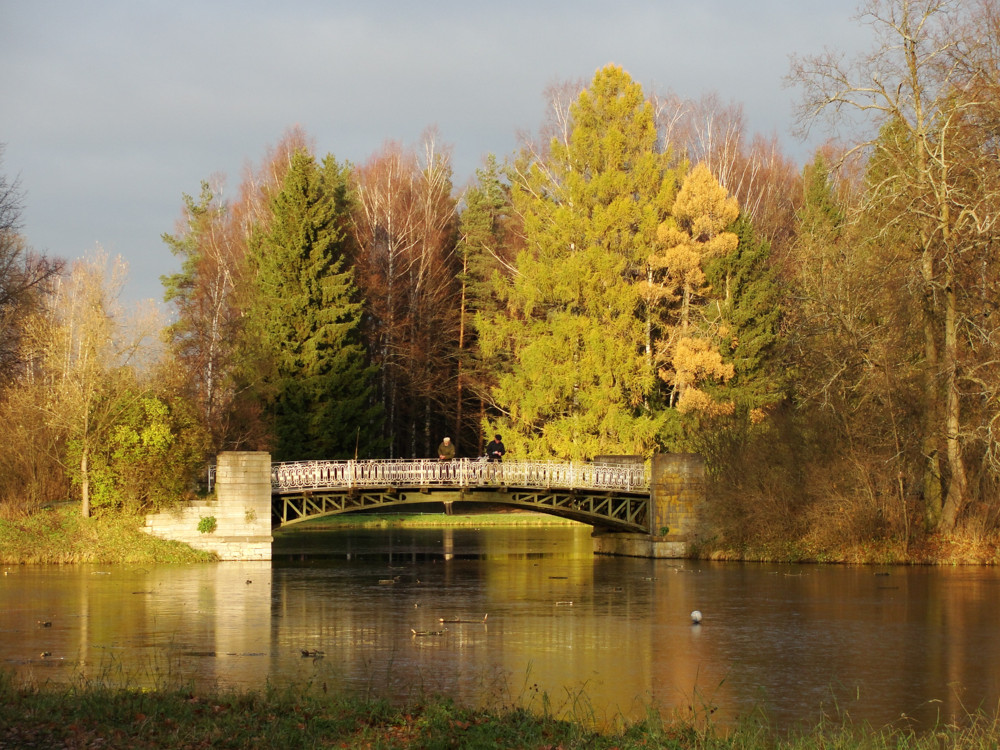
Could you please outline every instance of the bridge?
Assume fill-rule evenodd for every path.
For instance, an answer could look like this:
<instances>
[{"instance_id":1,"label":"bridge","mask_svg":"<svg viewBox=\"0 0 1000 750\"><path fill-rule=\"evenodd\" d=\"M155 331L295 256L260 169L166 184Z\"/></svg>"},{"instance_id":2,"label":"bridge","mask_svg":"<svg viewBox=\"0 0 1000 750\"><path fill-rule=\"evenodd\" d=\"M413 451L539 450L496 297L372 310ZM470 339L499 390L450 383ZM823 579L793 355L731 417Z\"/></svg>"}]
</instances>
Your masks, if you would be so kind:
<instances>
[{"instance_id":1,"label":"bridge","mask_svg":"<svg viewBox=\"0 0 1000 750\"><path fill-rule=\"evenodd\" d=\"M455 501L525 508L586 523L602 530L652 534L650 506L651 469L642 461L602 461L583 463L551 461L512 461L489 463L479 459L459 459L450 461L396 459L392 460L284 462L271 464L272 509L275 526L286 526L322 516L400 505L441 501L448 512Z\"/></svg>"},{"instance_id":2,"label":"bridge","mask_svg":"<svg viewBox=\"0 0 1000 750\"><path fill-rule=\"evenodd\" d=\"M490 504L522 508L580 521L594 527L592 538L595 553L647 557L685 557L698 528L698 512L705 499L704 460L696 454L659 454L644 462L617 456L585 463L550 461L509 461L493 464L467 458L443 462L435 460L313 461L273 463L267 452L226 452L219 454L214 491L209 497L147 516L145 530L153 536L180 541L218 555L221 560L270 560L273 529L328 515L410 504L441 502L447 511L454 502Z\"/></svg>"}]
</instances>

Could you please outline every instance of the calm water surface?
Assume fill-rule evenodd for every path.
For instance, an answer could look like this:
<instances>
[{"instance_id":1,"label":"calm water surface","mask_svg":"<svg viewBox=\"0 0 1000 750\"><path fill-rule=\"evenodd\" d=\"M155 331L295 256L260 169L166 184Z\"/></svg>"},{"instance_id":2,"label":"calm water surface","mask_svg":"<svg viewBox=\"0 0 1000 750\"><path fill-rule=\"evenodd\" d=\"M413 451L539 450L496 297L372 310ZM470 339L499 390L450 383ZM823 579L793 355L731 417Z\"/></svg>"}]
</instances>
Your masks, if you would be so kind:
<instances>
[{"instance_id":1,"label":"calm water surface","mask_svg":"<svg viewBox=\"0 0 1000 750\"><path fill-rule=\"evenodd\" d=\"M69 682L82 675L116 684L157 685L169 680L238 687L311 682L399 700L425 692L446 693L465 703L543 706L602 725L643 716L648 705L730 721L762 709L776 726L785 728L844 713L876 725L959 719L977 708L994 714L1000 699L1000 571L990 568L892 568L736 564L598 557L590 553L589 528L350 530L285 534L276 539L274 562L152 567L40 566L5 567L0 578L0 665L37 681ZM705 615L702 625L692 626L689 615L696 608ZM321 657L303 657L302 650L323 652Z\"/></svg>"}]
</instances>

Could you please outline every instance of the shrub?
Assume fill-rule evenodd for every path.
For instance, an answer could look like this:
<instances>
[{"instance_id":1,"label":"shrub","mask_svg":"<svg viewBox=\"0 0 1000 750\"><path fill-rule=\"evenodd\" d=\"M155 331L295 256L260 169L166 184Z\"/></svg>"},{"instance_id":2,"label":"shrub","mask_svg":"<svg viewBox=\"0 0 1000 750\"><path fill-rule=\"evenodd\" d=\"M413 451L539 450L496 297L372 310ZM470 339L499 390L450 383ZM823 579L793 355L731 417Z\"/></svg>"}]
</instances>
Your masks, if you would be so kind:
<instances>
[{"instance_id":1,"label":"shrub","mask_svg":"<svg viewBox=\"0 0 1000 750\"><path fill-rule=\"evenodd\" d=\"M206 517L201 517L197 527L199 532L203 534L208 533L214 533L217 527L217 519L213 516Z\"/></svg>"}]
</instances>

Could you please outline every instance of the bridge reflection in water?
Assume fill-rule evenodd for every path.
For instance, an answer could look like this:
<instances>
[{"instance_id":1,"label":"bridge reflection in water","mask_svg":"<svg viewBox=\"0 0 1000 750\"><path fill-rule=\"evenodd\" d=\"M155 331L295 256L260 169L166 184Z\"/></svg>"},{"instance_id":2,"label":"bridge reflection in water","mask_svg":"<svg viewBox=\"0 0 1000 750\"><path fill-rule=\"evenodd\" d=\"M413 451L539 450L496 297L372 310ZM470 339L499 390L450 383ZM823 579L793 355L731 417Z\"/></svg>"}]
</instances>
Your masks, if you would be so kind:
<instances>
[{"instance_id":1,"label":"bridge reflection in water","mask_svg":"<svg viewBox=\"0 0 1000 750\"><path fill-rule=\"evenodd\" d=\"M587 523L603 530L651 533L650 491L651 479L648 464L636 462L605 462L513 461L490 463L477 459L457 459L452 461L395 459L354 461L310 461L275 463L271 466L272 505L275 525L283 526L318 517L374 508L439 501L448 509L453 501L503 505L525 508Z\"/></svg>"}]
</instances>

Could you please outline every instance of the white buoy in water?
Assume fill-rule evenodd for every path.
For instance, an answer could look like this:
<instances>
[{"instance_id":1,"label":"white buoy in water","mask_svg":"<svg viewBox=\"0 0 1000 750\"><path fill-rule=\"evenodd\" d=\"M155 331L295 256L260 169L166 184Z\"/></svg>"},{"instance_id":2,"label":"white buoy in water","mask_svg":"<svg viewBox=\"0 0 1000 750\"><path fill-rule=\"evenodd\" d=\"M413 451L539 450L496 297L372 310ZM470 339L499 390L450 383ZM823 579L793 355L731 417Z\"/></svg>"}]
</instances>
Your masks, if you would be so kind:
<instances>
[{"instance_id":1,"label":"white buoy in water","mask_svg":"<svg viewBox=\"0 0 1000 750\"><path fill-rule=\"evenodd\" d=\"M695 610L691 612L690 616L693 625L697 625L701 624L702 618L702 614L699 610Z\"/></svg>"}]
</instances>

